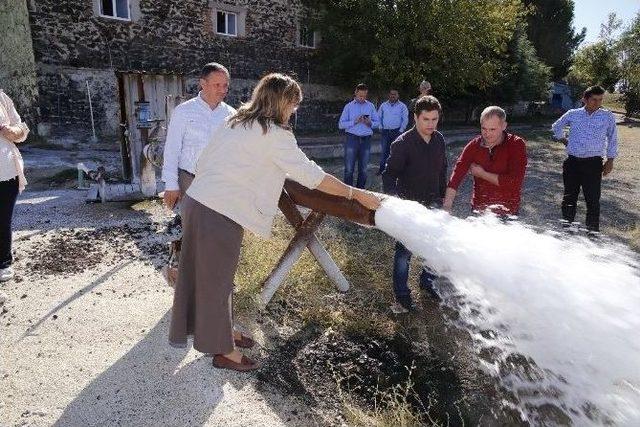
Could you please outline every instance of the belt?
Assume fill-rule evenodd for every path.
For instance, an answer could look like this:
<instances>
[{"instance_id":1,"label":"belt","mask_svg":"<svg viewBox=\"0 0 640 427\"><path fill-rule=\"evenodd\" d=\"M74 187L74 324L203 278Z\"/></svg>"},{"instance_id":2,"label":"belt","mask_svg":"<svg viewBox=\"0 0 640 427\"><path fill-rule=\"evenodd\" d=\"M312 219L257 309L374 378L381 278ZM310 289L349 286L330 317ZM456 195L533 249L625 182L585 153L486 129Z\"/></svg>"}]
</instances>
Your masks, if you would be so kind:
<instances>
[{"instance_id":1,"label":"belt","mask_svg":"<svg viewBox=\"0 0 640 427\"><path fill-rule=\"evenodd\" d=\"M178 171L186 174L192 177L195 177L195 174L192 173L183 169L179 168Z\"/></svg>"},{"instance_id":2,"label":"belt","mask_svg":"<svg viewBox=\"0 0 640 427\"><path fill-rule=\"evenodd\" d=\"M578 157L571 155L569 155L568 158L575 161L593 161L597 159L601 161L602 161L602 156L582 157Z\"/></svg>"}]
</instances>

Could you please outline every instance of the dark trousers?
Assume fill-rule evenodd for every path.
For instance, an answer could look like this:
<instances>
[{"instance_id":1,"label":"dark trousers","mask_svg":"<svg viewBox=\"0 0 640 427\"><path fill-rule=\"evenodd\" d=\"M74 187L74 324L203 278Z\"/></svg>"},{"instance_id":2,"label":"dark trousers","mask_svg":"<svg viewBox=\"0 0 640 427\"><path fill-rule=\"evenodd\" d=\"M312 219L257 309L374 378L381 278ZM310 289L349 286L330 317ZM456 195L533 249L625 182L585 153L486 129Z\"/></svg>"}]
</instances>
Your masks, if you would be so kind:
<instances>
[{"instance_id":1,"label":"dark trousers","mask_svg":"<svg viewBox=\"0 0 640 427\"><path fill-rule=\"evenodd\" d=\"M386 166L387 160L390 154L390 145L397 139L400 134L399 128L397 129L382 129L381 134L381 155L379 169L378 173L381 174L383 173Z\"/></svg>"},{"instance_id":2,"label":"dark trousers","mask_svg":"<svg viewBox=\"0 0 640 427\"><path fill-rule=\"evenodd\" d=\"M5 181L0 181L0 269L8 268L13 262L12 254L12 220L13 212L18 194L18 177Z\"/></svg>"},{"instance_id":3,"label":"dark trousers","mask_svg":"<svg viewBox=\"0 0 640 427\"><path fill-rule=\"evenodd\" d=\"M564 193L561 207L563 218L572 223L575 219L577 202L581 187L586 204L587 211L585 224L588 230L595 231L599 231L600 202L601 192L601 185L603 166L602 157L578 158L570 155L563 163L563 171Z\"/></svg>"},{"instance_id":4,"label":"dark trousers","mask_svg":"<svg viewBox=\"0 0 640 427\"><path fill-rule=\"evenodd\" d=\"M402 304L409 303L411 302L411 292L407 284L409 271L410 262L412 254L406 247L399 242L396 242L394 259L393 278L393 287L396 298L396 300ZM423 288L430 288L437 276L433 271L426 267L424 267L420 276L420 286Z\"/></svg>"},{"instance_id":5,"label":"dark trousers","mask_svg":"<svg viewBox=\"0 0 640 427\"><path fill-rule=\"evenodd\" d=\"M346 136L344 161L345 165L344 178L344 183L348 185L353 185L353 176L355 169L356 159L358 164L357 187L360 188L365 188L367 177L367 167L369 162L371 145L371 136L364 136L360 137L347 133Z\"/></svg>"}]
</instances>

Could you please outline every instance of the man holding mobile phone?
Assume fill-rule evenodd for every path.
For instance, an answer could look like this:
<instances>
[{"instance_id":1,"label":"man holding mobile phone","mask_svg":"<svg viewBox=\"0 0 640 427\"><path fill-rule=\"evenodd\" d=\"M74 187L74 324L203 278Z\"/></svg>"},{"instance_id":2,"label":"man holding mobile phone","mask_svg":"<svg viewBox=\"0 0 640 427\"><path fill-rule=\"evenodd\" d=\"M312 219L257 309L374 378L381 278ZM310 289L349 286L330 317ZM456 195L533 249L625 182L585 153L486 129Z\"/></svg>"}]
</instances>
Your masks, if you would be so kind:
<instances>
[{"instance_id":1,"label":"man holding mobile phone","mask_svg":"<svg viewBox=\"0 0 640 427\"><path fill-rule=\"evenodd\" d=\"M362 83L356 86L353 100L345 105L338 124L340 130L345 130L346 134L344 162L345 162L344 181L346 185L353 185L353 176L355 169L356 159L358 163L358 174L356 187L361 188L365 188L367 177L367 168L369 161L371 145L371 137L373 133L373 128L379 127L379 119L375 107L371 102L367 101L368 87Z\"/></svg>"}]
</instances>

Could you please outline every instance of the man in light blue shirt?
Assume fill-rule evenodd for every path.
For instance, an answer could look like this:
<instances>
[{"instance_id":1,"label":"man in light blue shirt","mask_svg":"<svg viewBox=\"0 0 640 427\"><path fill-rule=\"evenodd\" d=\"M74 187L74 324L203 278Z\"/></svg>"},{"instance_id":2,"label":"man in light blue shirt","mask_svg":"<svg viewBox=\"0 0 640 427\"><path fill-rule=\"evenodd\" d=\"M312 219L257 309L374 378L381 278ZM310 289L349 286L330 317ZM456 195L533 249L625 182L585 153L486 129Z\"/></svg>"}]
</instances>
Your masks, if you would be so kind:
<instances>
[{"instance_id":1,"label":"man in light blue shirt","mask_svg":"<svg viewBox=\"0 0 640 427\"><path fill-rule=\"evenodd\" d=\"M381 141L381 156L379 168L377 175L381 175L384 171L386 163L390 153L390 146L406 129L408 124L409 118L408 108L403 102L399 100L399 95L397 89L390 89L388 96L388 101L381 104L378 110L378 115L380 119Z\"/></svg>"},{"instance_id":2,"label":"man in light blue shirt","mask_svg":"<svg viewBox=\"0 0 640 427\"><path fill-rule=\"evenodd\" d=\"M564 222L567 226L574 221L578 196L582 187L587 208L586 221L587 229L591 232L599 232L599 225L601 186L602 176L608 175L613 169L613 162L618 153L616 124L614 115L611 111L601 108L605 90L599 86L592 86L585 91L583 97L584 107L568 111L552 125L554 137L566 146L568 157L563 164L564 193L561 207ZM565 126L569 126L568 139L565 134ZM603 163L603 158L606 154L607 161Z\"/></svg>"},{"instance_id":3,"label":"man in light blue shirt","mask_svg":"<svg viewBox=\"0 0 640 427\"><path fill-rule=\"evenodd\" d=\"M349 185L353 185L353 176L355 169L355 164L357 159L358 165L357 188L365 188L367 177L367 168L370 156L371 140L373 129L379 127L379 119L375 107L371 102L367 101L368 87L361 83L356 86L354 100L346 104L342 112L338 125L340 129L346 131L345 153L344 160L345 164L344 179L345 184Z\"/></svg>"}]
</instances>

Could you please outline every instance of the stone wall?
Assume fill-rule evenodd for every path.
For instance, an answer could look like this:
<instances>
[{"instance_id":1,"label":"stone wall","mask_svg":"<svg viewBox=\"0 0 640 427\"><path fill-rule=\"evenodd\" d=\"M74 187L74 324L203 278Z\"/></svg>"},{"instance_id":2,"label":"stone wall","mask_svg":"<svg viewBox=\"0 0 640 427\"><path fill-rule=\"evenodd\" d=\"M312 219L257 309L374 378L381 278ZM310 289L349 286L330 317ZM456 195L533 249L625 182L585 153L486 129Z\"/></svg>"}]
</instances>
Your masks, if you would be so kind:
<instances>
[{"instance_id":1,"label":"stone wall","mask_svg":"<svg viewBox=\"0 0 640 427\"><path fill-rule=\"evenodd\" d=\"M14 101L17 110L24 120L33 128L38 115L37 100L38 95L31 35L29 25L29 16L25 1L11 0L0 0L0 44L2 48L0 54L0 86Z\"/></svg>"},{"instance_id":2,"label":"stone wall","mask_svg":"<svg viewBox=\"0 0 640 427\"><path fill-rule=\"evenodd\" d=\"M111 69L97 69L79 68L48 65L40 63L37 67L38 83L40 94L40 108L42 119L47 124L59 129L72 125L77 128L86 128L87 132L91 132L91 119L87 88L87 82L91 98L94 117L102 134L116 135L120 121L119 112L119 100L116 74Z\"/></svg>"},{"instance_id":3,"label":"stone wall","mask_svg":"<svg viewBox=\"0 0 640 427\"><path fill-rule=\"evenodd\" d=\"M297 23L308 13L299 0L248 0L228 1L190 0L132 0L132 21L121 21L98 16L95 12L95 0L31 0L29 4L43 120L56 124L85 122L89 119L86 81L90 86L97 125L104 132L115 132L118 121L117 72L140 71L151 73L175 73L195 77L202 64L212 61L223 63L229 68L233 79L228 103L235 105L247 99L256 80L269 71L292 73L311 87L323 81L314 71L313 50L297 46ZM300 128L320 129L334 123L333 119L336 102L342 103L349 96L327 86L317 86L301 111ZM243 36L231 37L217 34L214 30L214 7L220 3L246 10L246 31ZM328 94L336 95L340 99L329 99Z\"/></svg>"}]
</instances>

